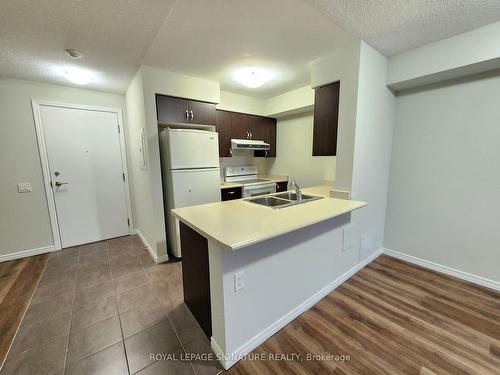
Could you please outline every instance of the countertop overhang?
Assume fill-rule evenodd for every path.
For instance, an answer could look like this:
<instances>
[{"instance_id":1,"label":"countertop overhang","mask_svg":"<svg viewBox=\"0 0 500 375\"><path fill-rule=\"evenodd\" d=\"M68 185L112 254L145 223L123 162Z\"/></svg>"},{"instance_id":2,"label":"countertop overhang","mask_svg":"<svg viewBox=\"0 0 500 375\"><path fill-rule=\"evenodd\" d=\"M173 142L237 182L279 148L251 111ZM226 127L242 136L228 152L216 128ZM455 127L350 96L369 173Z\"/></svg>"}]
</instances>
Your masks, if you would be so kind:
<instances>
[{"instance_id":1,"label":"countertop overhang","mask_svg":"<svg viewBox=\"0 0 500 375\"><path fill-rule=\"evenodd\" d=\"M321 187L303 188L303 194L320 195L325 198L279 209L274 209L249 202L242 199L219 202L181 208L173 209L172 214L185 224L207 238L217 241L229 250L236 250L324 221L343 215L367 205L365 202L330 198L317 192L329 190Z\"/></svg>"}]
</instances>

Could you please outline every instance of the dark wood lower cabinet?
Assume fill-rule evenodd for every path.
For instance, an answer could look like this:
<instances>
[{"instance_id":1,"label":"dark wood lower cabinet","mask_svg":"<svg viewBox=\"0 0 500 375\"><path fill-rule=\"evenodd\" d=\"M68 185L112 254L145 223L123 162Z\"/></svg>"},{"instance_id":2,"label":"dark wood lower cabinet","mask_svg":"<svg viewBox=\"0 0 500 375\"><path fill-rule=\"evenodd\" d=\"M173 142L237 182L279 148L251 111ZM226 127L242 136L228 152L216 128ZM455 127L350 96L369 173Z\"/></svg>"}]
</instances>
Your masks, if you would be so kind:
<instances>
[{"instance_id":1,"label":"dark wood lower cabinet","mask_svg":"<svg viewBox=\"0 0 500 375\"><path fill-rule=\"evenodd\" d=\"M242 188L240 187L237 187L233 188L227 188L221 189L221 201L225 201L229 200L238 199L242 198Z\"/></svg>"},{"instance_id":2,"label":"dark wood lower cabinet","mask_svg":"<svg viewBox=\"0 0 500 375\"><path fill-rule=\"evenodd\" d=\"M281 182L277 182L276 185L276 192L283 192L288 190L288 183L287 181L283 181Z\"/></svg>"},{"instance_id":3,"label":"dark wood lower cabinet","mask_svg":"<svg viewBox=\"0 0 500 375\"><path fill-rule=\"evenodd\" d=\"M212 336L211 313L210 284L208 245L207 239L180 221L180 234L182 253L182 269L184 300L185 303L195 318L198 322L208 338Z\"/></svg>"}]
</instances>

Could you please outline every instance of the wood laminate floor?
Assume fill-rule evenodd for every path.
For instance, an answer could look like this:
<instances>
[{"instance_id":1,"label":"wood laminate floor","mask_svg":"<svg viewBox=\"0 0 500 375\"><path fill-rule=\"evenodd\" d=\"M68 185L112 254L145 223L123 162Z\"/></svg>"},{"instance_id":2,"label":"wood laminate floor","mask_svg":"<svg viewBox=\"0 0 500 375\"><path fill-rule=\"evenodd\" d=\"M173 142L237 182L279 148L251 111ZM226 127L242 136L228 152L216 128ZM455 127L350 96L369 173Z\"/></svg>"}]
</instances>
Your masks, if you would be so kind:
<instances>
[{"instance_id":1,"label":"wood laminate floor","mask_svg":"<svg viewBox=\"0 0 500 375\"><path fill-rule=\"evenodd\" d=\"M48 258L48 254L39 255L0 263L0 367L3 362L12 341L18 328L42 273Z\"/></svg>"},{"instance_id":2,"label":"wood laminate floor","mask_svg":"<svg viewBox=\"0 0 500 375\"><path fill-rule=\"evenodd\" d=\"M253 358L241 361L228 371L229 374L446 374L500 374L500 293L454 278L428 270L385 256L381 256L269 339L252 353ZM343 357L328 356L336 354Z\"/></svg>"},{"instance_id":3,"label":"wood laminate floor","mask_svg":"<svg viewBox=\"0 0 500 375\"><path fill-rule=\"evenodd\" d=\"M500 374L500 293L382 255L269 339L225 373L232 374L459 374ZM208 340L182 301L182 276L179 262L155 265L136 237L129 237L74 248L51 254L33 298L0 375L39 374L53 375L94 374L179 374L214 375L221 371L220 364L212 358L190 357L190 361L181 355L213 356ZM37 278L36 273L30 274L21 262L31 261L32 268L43 268L46 258L36 257L13 263L0 263L0 296L9 308L23 304L16 299L30 287L14 287L13 278ZM5 332L17 329L17 322L1 311L2 340ZM150 353L174 355L172 360L150 359Z\"/></svg>"}]
</instances>

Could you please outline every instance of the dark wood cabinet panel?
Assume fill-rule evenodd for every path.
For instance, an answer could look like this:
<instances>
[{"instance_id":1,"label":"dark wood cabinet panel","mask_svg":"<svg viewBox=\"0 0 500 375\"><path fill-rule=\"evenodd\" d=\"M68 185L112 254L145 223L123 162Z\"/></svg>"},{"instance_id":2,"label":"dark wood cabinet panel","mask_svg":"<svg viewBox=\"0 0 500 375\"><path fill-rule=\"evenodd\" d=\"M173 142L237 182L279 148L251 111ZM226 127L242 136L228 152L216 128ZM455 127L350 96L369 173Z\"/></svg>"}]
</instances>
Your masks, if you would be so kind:
<instances>
[{"instance_id":1,"label":"dark wood cabinet panel","mask_svg":"<svg viewBox=\"0 0 500 375\"><path fill-rule=\"evenodd\" d=\"M231 121L232 113L227 111L217 110L216 113L216 130L218 134L219 152L219 157L231 157L231 150Z\"/></svg>"},{"instance_id":2,"label":"dark wood cabinet panel","mask_svg":"<svg viewBox=\"0 0 500 375\"><path fill-rule=\"evenodd\" d=\"M215 104L190 100L189 105L190 122L195 124L214 125L216 122L216 109Z\"/></svg>"},{"instance_id":3,"label":"dark wood cabinet panel","mask_svg":"<svg viewBox=\"0 0 500 375\"><path fill-rule=\"evenodd\" d=\"M231 119L231 137L237 139L259 139L255 137L258 136L258 130L256 133L256 128L258 121L258 117L253 115L246 114L233 112Z\"/></svg>"},{"instance_id":4,"label":"dark wood cabinet panel","mask_svg":"<svg viewBox=\"0 0 500 375\"><path fill-rule=\"evenodd\" d=\"M177 123L189 123L188 114L188 100L179 98L166 96L162 95L156 95L157 117L158 121L164 122Z\"/></svg>"},{"instance_id":5,"label":"dark wood cabinet panel","mask_svg":"<svg viewBox=\"0 0 500 375\"><path fill-rule=\"evenodd\" d=\"M337 147L338 116L339 108L339 104L340 82L336 82L331 84L317 88L315 91L314 117L313 136L313 147L312 156L335 156Z\"/></svg>"},{"instance_id":6,"label":"dark wood cabinet panel","mask_svg":"<svg viewBox=\"0 0 500 375\"><path fill-rule=\"evenodd\" d=\"M216 119L216 109L215 104L162 95L156 94L157 117L158 121L172 123L188 123L208 125L215 125Z\"/></svg>"},{"instance_id":7,"label":"dark wood cabinet panel","mask_svg":"<svg viewBox=\"0 0 500 375\"><path fill-rule=\"evenodd\" d=\"M283 181L281 182L277 182L276 185L276 192L283 192L288 190L288 183L287 181Z\"/></svg>"},{"instance_id":8,"label":"dark wood cabinet panel","mask_svg":"<svg viewBox=\"0 0 500 375\"><path fill-rule=\"evenodd\" d=\"M233 188L227 188L221 189L221 201L225 201L229 200L238 199L242 198L242 188L240 187L237 187Z\"/></svg>"},{"instance_id":9,"label":"dark wood cabinet panel","mask_svg":"<svg viewBox=\"0 0 500 375\"><path fill-rule=\"evenodd\" d=\"M270 144L270 149L266 151L255 151L253 156L260 157L276 157L276 119L267 117L261 117L258 125L259 129L257 135L258 133L259 138L255 138L266 142Z\"/></svg>"},{"instance_id":10,"label":"dark wood cabinet panel","mask_svg":"<svg viewBox=\"0 0 500 375\"><path fill-rule=\"evenodd\" d=\"M216 128L219 135L219 157L227 157L231 156L230 147L231 149L231 139L246 139L261 140L270 144L270 148L267 152L259 150L253 152L255 157L276 157L276 119L268 117L246 114L221 110L216 110Z\"/></svg>"},{"instance_id":11,"label":"dark wood cabinet panel","mask_svg":"<svg viewBox=\"0 0 500 375\"><path fill-rule=\"evenodd\" d=\"M207 239L180 221L180 236L182 252L182 270L184 301L187 306L209 339L212 335L211 314L210 283L208 251L208 244Z\"/></svg>"}]
</instances>

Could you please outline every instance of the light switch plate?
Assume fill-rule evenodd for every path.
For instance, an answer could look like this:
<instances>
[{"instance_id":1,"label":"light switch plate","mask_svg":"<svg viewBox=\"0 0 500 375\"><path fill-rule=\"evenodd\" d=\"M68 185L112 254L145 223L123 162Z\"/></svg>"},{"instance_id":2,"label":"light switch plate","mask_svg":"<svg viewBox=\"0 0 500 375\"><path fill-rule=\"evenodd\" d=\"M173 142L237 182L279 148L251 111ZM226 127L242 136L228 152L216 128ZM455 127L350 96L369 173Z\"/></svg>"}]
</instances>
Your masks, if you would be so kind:
<instances>
[{"instance_id":1,"label":"light switch plate","mask_svg":"<svg viewBox=\"0 0 500 375\"><path fill-rule=\"evenodd\" d=\"M17 183L17 187L18 193L27 193L32 191L31 184L29 183Z\"/></svg>"},{"instance_id":2,"label":"light switch plate","mask_svg":"<svg viewBox=\"0 0 500 375\"><path fill-rule=\"evenodd\" d=\"M244 288L244 272L242 271L237 273L234 276L234 284L235 292L237 292Z\"/></svg>"}]
</instances>

